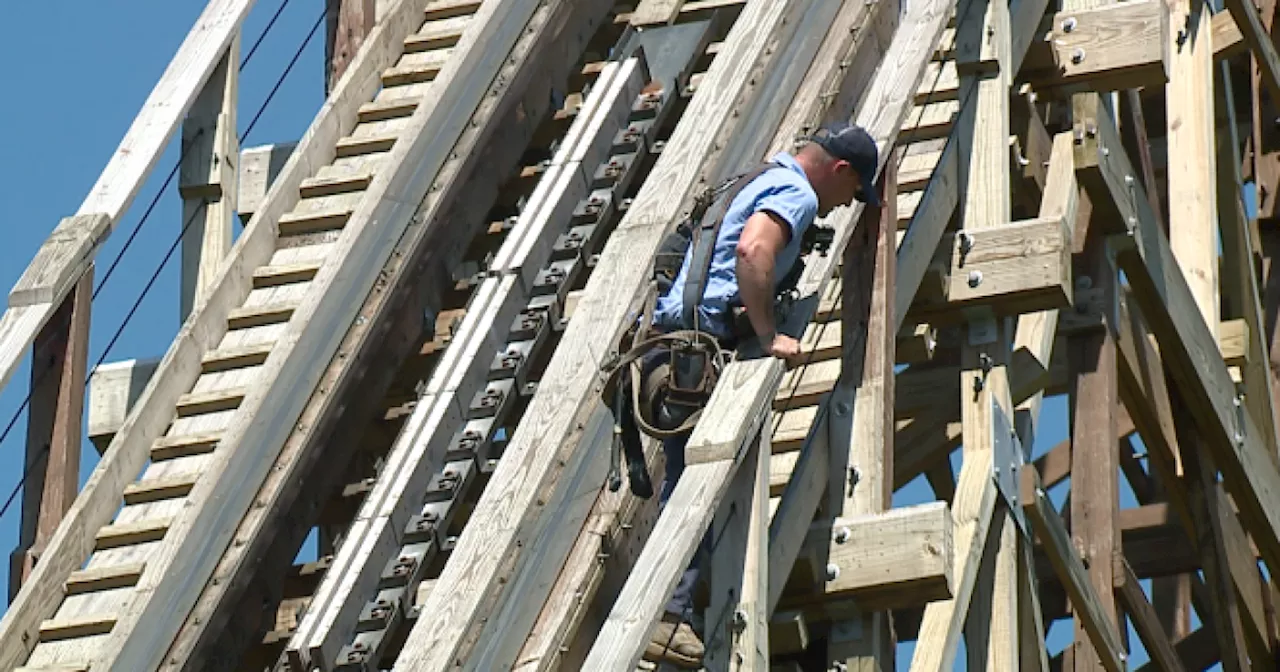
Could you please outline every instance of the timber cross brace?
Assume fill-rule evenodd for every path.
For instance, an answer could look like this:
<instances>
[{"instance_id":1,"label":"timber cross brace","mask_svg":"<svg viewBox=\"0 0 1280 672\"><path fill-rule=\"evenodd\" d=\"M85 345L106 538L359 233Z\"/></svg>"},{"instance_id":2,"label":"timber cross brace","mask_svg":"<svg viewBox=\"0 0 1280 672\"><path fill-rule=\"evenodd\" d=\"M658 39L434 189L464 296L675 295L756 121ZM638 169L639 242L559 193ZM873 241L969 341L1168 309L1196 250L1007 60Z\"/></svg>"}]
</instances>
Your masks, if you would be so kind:
<instances>
[{"instance_id":1,"label":"timber cross brace","mask_svg":"<svg viewBox=\"0 0 1280 672\"><path fill-rule=\"evenodd\" d=\"M234 140L240 31L250 0L212 0L79 211L59 223L14 288L0 325L0 382L7 382L30 345L53 366L34 384L27 445L50 455L25 502L13 602L0 623L0 667L27 670L176 669L634 671L671 592L704 537L713 539L696 619L708 670L895 669L913 641L910 670L949 671L963 654L969 669L1272 669L1277 661L1274 572L1280 569L1280 483L1271 332L1280 301L1274 194L1280 193L1280 59L1272 39L1275 4L1228 1L1218 13L1201 0L1107 2L1027 0L331 0L326 102L301 140L242 150ZM883 208L840 207L824 219L832 241L807 258L789 328L802 335L803 364L745 358L726 367L689 441L686 469L665 506L607 489L609 414L599 400L602 365L646 297L653 254L696 194L841 118L859 123L879 145ZM183 325L164 357L101 366L82 397L94 255L118 223L180 123L186 140L179 194L208 234L184 248ZM71 472L84 406L102 458L74 502ZM320 531L320 557L293 564L310 531ZM663 473L661 447L646 443L649 472ZM1062 618L1073 622L1069 638L1047 633ZM246 224L232 239L231 212Z\"/></svg>"}]
</instances>

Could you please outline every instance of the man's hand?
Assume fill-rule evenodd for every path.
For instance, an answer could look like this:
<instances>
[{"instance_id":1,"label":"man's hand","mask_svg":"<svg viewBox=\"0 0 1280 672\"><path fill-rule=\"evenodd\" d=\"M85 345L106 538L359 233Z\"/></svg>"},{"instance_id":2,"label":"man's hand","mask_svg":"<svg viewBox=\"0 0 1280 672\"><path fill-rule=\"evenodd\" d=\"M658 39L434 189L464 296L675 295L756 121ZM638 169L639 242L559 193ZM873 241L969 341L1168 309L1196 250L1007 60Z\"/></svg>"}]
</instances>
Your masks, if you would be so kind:
<instances>
[{"instance_id":1,"label":"man's hand","mask_svg":"<svg viewBox=\"0 0 1280 672\"><path fill-rule=\"evenodd\" d=\"M787 363L789 367L797 365L800 361L801 348L798 340L787 335L783 334L775 334L771 342L767 344L765 350L769 355L783 360Z\"/></svg>"}]
</instances>

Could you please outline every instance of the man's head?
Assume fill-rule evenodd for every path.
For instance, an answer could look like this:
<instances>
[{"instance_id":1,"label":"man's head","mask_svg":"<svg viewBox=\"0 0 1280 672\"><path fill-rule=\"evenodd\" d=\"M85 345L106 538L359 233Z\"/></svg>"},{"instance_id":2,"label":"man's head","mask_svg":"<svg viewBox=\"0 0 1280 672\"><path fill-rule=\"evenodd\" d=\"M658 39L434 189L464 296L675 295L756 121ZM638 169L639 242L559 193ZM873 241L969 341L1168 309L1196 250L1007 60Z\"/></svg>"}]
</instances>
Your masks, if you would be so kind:
<instances>
[{"instance_id":1,"label":"man's head","mask_svg":"<svg viewBox=\"0 0 1280 672\"><path fill-rule=\"evenodd\" d=\"M880 204L874 183L878 162L878 147L866 131L860 127L842 122L832 122L821 129L796 153L819 199L819 216L825 216L836 207L851 204L855 199L877 208Z\"/></svg>"}]
</instances>

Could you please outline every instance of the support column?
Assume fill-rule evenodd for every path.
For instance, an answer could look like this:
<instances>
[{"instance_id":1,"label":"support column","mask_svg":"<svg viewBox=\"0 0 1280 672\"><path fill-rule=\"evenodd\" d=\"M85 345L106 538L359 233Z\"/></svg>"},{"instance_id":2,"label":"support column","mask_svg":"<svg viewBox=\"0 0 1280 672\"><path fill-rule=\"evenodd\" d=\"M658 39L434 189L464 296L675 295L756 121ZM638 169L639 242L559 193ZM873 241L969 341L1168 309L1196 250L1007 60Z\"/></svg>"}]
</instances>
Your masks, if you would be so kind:
<instances>
[{"instance_id":1,"label":"support column","mask_svg":"<svg viewBox=\"0 0 1280 672\"><path fill-rule=\"evenodd\" d=\"M39 556L78 494L84 394L94 273L92 265L37 336L33 346L30 408L28 417L26 454L23 461L26 477L23 490L19 544L11 556L9 598L13 599L39 560Z\"/></svg>"},{"instance_id":2,"label":"support column","mask_svg":"<svg viewBox=\"0 0 1280 672\"><path fill-rule=\"evenodd\" d=\"M182 160L179 188L183 201L182 282L180 297L180 321L185 321L217 276L221 261L230 250L233 236L232 223L236 206L239 147L236 124L240 37L236 36L189 112L182 129Z\"/></svg>"},{"instance_id":3,"label":"support column","mask_svg":"<svg viewBox=\"0 0 1280 672\"><path fill-rule=\"evenodd\" d=\"M897 169L901 152L896 153L887 160L880 182L882 209L866 208L844 253L843 266L846 275L842 284L842 365L840 381L835 391L835 413L831 421L832 462L829 473L827 510L837 517L851 517L884 512L891 506L893 465L895 322L893 310L895 263ZM846 669L862 672L889 672L894 670L895 640L890 613L880 612L833 624L828 641L827 662L845 661Z\"/></svg>"},{"instance_id":4,"label":"support column","mask_svg":"<svg viewBox=\"0 0 1280 672\"><path fill-rule=\"evenodd\" d=\"M1119 469L1114 411L1118 400L1115 341L1108 325L1104 328L1068 338L1069 360L1074 387L1071 397L1072 456L1071 469L1071 526L1074 545L1080 551L1101 609L1114 625L1121 623L1114 598L1113 555L1121 550L1117 519L1119 506L1118 489ZM1089 284L1111 296L1114 291L1115 272L1107 261L1103 237L1095 234L1087 245L1076 275L1077 280L1089 279ZM1095 672L1105 669L1078 614L1074 619L1074 669L1078 672Z\"/></svg>"}]
</instances>

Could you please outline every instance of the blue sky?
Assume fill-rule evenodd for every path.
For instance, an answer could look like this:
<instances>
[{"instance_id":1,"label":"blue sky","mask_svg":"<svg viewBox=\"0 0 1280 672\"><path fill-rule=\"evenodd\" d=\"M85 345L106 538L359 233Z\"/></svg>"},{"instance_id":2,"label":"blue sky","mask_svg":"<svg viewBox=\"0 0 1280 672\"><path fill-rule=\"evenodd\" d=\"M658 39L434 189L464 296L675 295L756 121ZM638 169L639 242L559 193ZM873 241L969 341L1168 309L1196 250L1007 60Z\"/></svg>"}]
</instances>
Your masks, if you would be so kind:
<instances>
[{"instance_id":1,"label":"blue sky","mask_svg":"<svg viewBox=\"0 0 1280 672\"><path fill-rule=\"evenodd\" d=\"M12 287L59 218L74 214L203 7L202 0L138 0L115 3L63 0L58 2L18 3L6 8L7 24L14 27L0 43L0 61L11 65L0 73L0 88L9 94L0 110L0 212L4 213L5 244L0 247L0 287ZM174 183L166 192L94 303L90 366L100 359L108 343L179 232L181 205ZM323 100L323 29L316 34L244 145L248 146L296 140L305 130ZM323 9L321 0L292 0L240 78L239 126L242 133ZM178 328L178 254L173 255L105 361L162 356ZM96 282L100 283L178 157L174 140L136 201L100 255ZM25 441L25 414L0 445L0 504L20 479ZM1047 450L1068 435L1065 398L1049 399L1043 409L1036 454ZM30 373L26 363L0 395L0 430L10 420L26 395ZM252 11L244 30L242 58L281 4L281 0L264 0ZM16 501L0 520L0 551L6 557L16 544L20 504ZM922 478L898 493L894 503L900 506L933 498ZM1051 651L1059 650L1071 638L1069 621L1053 630ZM81 483L96 463L96 452L85 440ZM0 587L7 586L8 562L0 562ZM909 661L910 646L901 651L900 668ZM1145 655L1137 649L1132 662L1145 661ZM1134 506L1130 492L1121 506Z\"/></svg>"}]
</instances>

